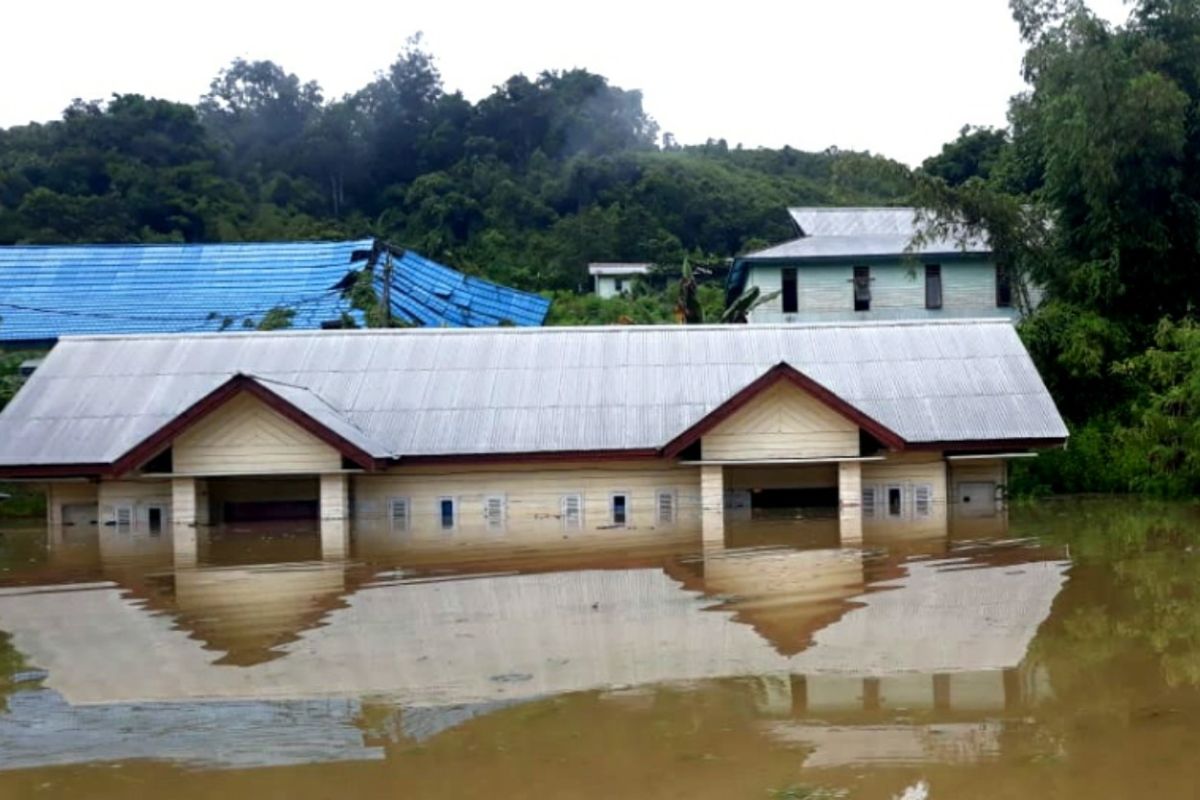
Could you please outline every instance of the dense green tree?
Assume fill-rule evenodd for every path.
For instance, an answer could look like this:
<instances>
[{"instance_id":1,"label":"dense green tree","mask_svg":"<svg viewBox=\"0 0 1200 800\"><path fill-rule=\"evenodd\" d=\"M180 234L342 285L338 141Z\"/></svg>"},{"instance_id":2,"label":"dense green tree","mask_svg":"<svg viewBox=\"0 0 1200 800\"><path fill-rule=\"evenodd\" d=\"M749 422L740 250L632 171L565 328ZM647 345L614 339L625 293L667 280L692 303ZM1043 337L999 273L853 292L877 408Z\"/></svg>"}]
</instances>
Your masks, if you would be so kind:
<instances>
[{"instance_id":1,"label":"dense green tree","mask_svg":"<svg viewBox=\"0 0 1200 800\"><path fill-rule=\"evenodd\" d=\"M940 178L951 186L960 186L973 176L988 180L1008 140L1006 131L992 128L964 126L961 130L957 139L944 145L940 153L925 160L920 168L927 174Z\"/></svg>"},{"instance_id":2,"label":"dense green tree","mask_svg":"<svg viewBox=\"0 0 1200 800\"><path fill-rule=\"evenodd\" d=\"M1029 472L1051 488L1132 488L1176 494L1200 491L1192 455L1196 434L1186 422L1195 412L1194 321L1200 298L1200 70L1200 3L1195 0L1141 0L1133 3L1128 23L1114 27L1095 16L1079 0L1010 0L1028 49L1023 69L1032 89L1012 99L1008 142L994 142L980 168L965 169L973 154L970 132L930 161L917 177L916 197L932 211L931 232L988 231L1001 260L1023 284L1041 286L1045 297L1035 310L1029 303L1022 333L1058 402L1088 446L1081 452L1056 455ZM1093 486L1067 485L1080 472L1092 474Z\"/></svg>"},{"instance_id":3,"label":"dense green tree","mask_svg":"<svg viewBox=\"0 0 1200 800\"><path fill-rule=\"evenodd\" d=\"M860 152L732 149L719 139L697 146L656 147L657 125L643 107L640 93L613 86L602 76L579 70L513 76L476 104L445 90L433 58L416 37L361 91L327 101L317 83L303 80L272 61L236 60L219 72L195 107L131 95L73 104L58 122L0 130L0 242L223 241L381 236L472 273L532 290L582 290L588 286L587 263L594 260L630 260L677 264L687 255L711 262L792 234L783 208L790 204L898 202L912 190L907 170L885 159Z\"/></svg>"}]
</instances>

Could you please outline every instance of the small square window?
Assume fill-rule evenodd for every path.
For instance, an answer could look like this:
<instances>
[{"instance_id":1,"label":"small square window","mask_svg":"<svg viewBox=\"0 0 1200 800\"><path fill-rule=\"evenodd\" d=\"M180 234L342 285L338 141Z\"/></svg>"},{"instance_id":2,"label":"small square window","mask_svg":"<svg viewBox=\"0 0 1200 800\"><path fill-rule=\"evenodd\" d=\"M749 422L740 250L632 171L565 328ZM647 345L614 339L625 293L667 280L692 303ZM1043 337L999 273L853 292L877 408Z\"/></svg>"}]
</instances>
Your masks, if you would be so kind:
<instances>
[{"instance_id":1,"label":"small square window","mask_svg":"<svg viewBox=\"0 0 1200 800\"><path fill-rule=\"evenodd\" d=\"M876 516L875 509L876 505L877 491L875 486L862 486L862 504L863 514L865 518L873 518Z\"/></svg>"},{"instance_id":2,"label":"small square window","mask_svg":"<svg viewBox=\"0 0 1200 800\"><path fill-rule=\"evenodd\" d=\"M444 531L451 531L455 529L457 524L457 504L454 498L448 497L439 498L438 504L439 522L440 529Z\"/></svg>"},{"instance_id":3,"label":"small square window","mask_svg":"<svg viewBox=\"0 0 1200 800\"><path fill-rule=\"evenodd\" d=\"M870 311L871 303L871 281L870 268L866 266L855 266L853 270L853 288L854 310L858 312Z\"/></svg>"},{"instance_id":4,"label":"small square window","mask_svg":"<svg viewBox=\"0 0 1200 800\"><path fill-rule=\"evenodd\" d=\"M629 495L625 493L614 493L611 498L611 523L616 526L624 526L628 524L630 508Z\"/></svg>"},{"instance_id":5,"label":"small square window","mask_svg":"<svg viewBox=\"0 0 1200 800\"><path fill-rule=\"evenodd\" d=\"M581 494L571 494L560 497L560 510L563 529L568 530L580 530L583 526L583 499Z\"/></svg>"},{"instance_id":6,"label":"small square window","mask_svg":"<svg viewBox=\"0 0 1200 800\"><path fill-rule=\"evenodd\" d=\"M914 506L914 515L918 517L928 517L932 515L932 500L933 496L932 487L928 485L919 485L914 488L913 504Z\"/></svg>"},{"instance_id":7,"label":"small square window","mask_svg":"<svg viewBox=\"0 0 1200 800\"><path fill-rule=\"evenodd\" d=\"M505 527L506 517L506 502L504 496L490 496L485 498L484 503L484 514L486 526L488 530L494 532L503 531Z\"/></svg>"},{"instance_id":8,"label":"small square window","mask_svg":"<svg viewBox=\"0 0 1200 800\"><path fill-rule=\"evenodd\" d=\"M134 518L133 506L124 505L114 507L114 521L116 526L120 529L128 530L132 527Z\"/></svg>"},{"instance_id":9,"label":"small square window","mask_svg":"<svg viewBox=\"0 0 1200 800\"><path fill-rule=\"evenodd\" d=\"M783 313L794 313L798 312L798 287L797 270L794 268L787 268L782 270L781 281L782 298L781 300Z\"/></svg>"},{"instance_id":10,"label":"small square window","mask_svg":"<svg viewBox=\"0 0 1200 800\"><path fill-rule=\"evenodd\" d=\"M389 500L389 516L391 528L394 532L408 532L410 523L410 502L408 497L396 497Z\"/></svg>"},{"instance_id":11,"label":"small square window","mask_svg":"<svg viewBox=\"0 0 1200 800\"><path fill-rule=\"evenodd\" d=\"M925 303L927 309L935 310L943 307L942 275L940 265L930 264L925 266Z\"/></svg>"},{"instance_id":12,"label":"small square window","mask_svg":"<svg viewBox=\"0 0 1200 800\"><path fill-rule=\"evenodd\" d=\"M1004 308L1008 308L1012 306L1012 284L1009 272L1004 265L997 264L995 268L996 303L997 307Z\"/></svg>"},{"instance_id":13,"label":"small square window","mask_svg":"<svg viewBox=\"0 0 1200 800\"><path fill-rule=\"evenodd\" d=\"M656 522L660 525L673 525L676 521L676 493L672 490L659 490L656 494Z\"/></svg>"}]
</instances>

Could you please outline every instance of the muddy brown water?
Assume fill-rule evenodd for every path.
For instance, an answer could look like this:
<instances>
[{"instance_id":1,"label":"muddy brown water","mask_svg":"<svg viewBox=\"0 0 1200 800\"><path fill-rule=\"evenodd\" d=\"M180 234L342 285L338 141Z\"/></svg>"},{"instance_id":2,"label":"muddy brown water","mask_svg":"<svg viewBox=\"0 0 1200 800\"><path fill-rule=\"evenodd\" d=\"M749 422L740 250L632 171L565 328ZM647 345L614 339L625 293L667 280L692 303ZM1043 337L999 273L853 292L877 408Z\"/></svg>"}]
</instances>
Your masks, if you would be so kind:
<instances>
[{"instance_id":1,"label":"muddy brown water","mask_svg":"<svg viewBox=\"0 0 1200 800\"><path fill-rule=\"evenodd\" d=\"M371 532L354 532L344 557L323 552L320 533L298 527L248 527L202 534L196 558L178 558L169 534L87 528L51 531L0 524L0 798L206 797L859 798L1071 798L1200 797L1200 506L1110 501L1050 501L1013 509L1004 525L954 525L940 534L877 530L860 548L842 549L826 527L778 521L733 531L726 549L704 551L696 541L592 543L550 550L412 551Z\"/></svg>"}]
</instances>

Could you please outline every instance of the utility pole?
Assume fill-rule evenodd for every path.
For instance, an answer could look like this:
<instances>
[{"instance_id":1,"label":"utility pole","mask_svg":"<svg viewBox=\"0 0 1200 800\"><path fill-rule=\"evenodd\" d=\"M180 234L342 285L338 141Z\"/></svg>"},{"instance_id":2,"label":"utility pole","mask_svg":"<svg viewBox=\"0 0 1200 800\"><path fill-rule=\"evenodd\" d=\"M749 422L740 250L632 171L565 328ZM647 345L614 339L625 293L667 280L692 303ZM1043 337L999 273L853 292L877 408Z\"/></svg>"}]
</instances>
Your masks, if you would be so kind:
<instances>
[{"instance_id":1,"label":"utility pole","mask_svg":"<svg viewBox=\"0 0 1200 800\"><path fill-rule=\"evenodd\" d=\"M385 246L385 256L383 282L382 296L383 310L383 327L391 328L391 316L390 299L392 282L393 266L392 254L390 248Z\"/></svg>"}]
</instances>

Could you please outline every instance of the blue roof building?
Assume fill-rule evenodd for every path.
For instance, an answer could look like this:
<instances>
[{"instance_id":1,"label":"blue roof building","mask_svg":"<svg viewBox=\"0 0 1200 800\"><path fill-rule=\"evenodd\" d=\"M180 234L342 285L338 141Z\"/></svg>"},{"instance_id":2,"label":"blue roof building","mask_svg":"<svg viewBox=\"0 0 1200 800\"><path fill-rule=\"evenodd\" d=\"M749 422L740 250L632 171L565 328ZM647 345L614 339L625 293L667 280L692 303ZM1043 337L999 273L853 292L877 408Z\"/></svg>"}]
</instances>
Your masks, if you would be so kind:
<instances>
[{"instance_id":1,"label":"blue roof building","mask_svg":"<svg viewBox=\"0 0 1200 800\"><path fill-rule=\"evenodd\" d=\"M461 273L420 256L373 239L355 241L215 244L0 246L0 347L48 344L62 336L84 334L198 332L255 326L274 308L294 311L290 327L303 330L342 326L346 314L362 326L363 312L353 308L346 291L356 273L370 269L378 297L388 297L393 318L419 326L476 327L504 325L541 326L550 305L547 299Z\"/></svg>"}]
</instances>

